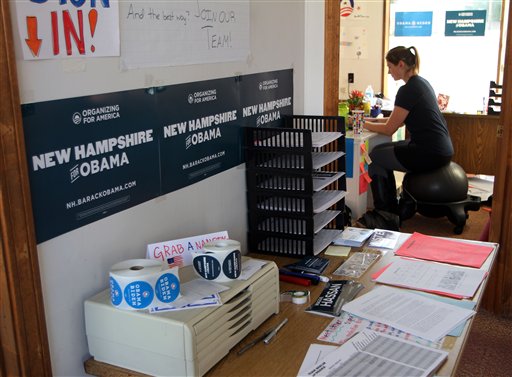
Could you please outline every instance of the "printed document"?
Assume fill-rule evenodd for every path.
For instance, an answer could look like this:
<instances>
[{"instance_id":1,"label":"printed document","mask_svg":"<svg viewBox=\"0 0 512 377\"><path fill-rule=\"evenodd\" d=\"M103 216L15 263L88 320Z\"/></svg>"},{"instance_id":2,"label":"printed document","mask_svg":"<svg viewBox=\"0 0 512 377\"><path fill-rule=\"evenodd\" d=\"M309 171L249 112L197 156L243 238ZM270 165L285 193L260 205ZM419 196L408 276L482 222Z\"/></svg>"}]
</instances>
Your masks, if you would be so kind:
<instances>
[{"instance_id":1,"label":"printed document","mask_svg":"<svg viewBox=\"0 0 512 377\"><path fill-rule=\"evenodd\" d=\"M474 315L475 311L431 299L402 289L385 286L379 286L367 293L345 304L343 310L354 315L373 321L384 323L395 328L434 342L446 335L461 323Z\"/></svg>"},{"instance_id":2,"label":"printed document","mask_svg":"<svg viewBox=\"0 0 512 377\"><path fill-rule=\"evenodd\" d=\"M366 330L356 335L350 340L318 361L316 365L308 369L306 373L298 375L301 376L409 376L429 376L433 374L447 357L448 352L427 347L384 334Z\"/></svg>"},{"instance_id":3,"label":"printed document","mask_svg":"<svg viewBox=\"0 0 512 377\"><path fill-rule=\"evenodd\" d=\"M369 320L344 312L339 317L335 317L331 322L317 338L319 340L340 345L346 342L356 334L365 330L370 330L394 336L402 339L434 348L441 348L442 344L442 341L432 342L382 323Z\"/></svg>"},{"instance_id":4,"label":"printed document","mask_svg":"<svg viewBox=\"0 0 512 377\"><path fill-rule=\"evenodd\" d=\"M312 343L310 346L304 359L299 371L298 375L301 376L307 375L308 370L315 366L318 362L328 354L332 352L338 348L338 346L334 346L318 344Z\"/></svg>"},{"instance_id":5,"label":"printed document","mask_svg":"<svg viewBox=\"0 0 512 377\"><path fill-rule=\"evenodd\" d=\"M389 230L375 229L371 237L368 242L368 246L371 248L380 248L393 249L396 247L401 234L400 232L391 231Z\"/></svg>"},{"instance_id":6,"label":"printed document","mask_svg":"<svg viewBox=\"0 0 512 377\"><path fill-rule=\"evenodd\" d=\"M171 304L150 308L150 313L156 313L164 311L172 311L190 309L209 306L218 306L223 305L218 294L219 293L229 289L229 287L220 284L213 281L209 281L201 278L197 278L182 284L180 288L181 298L170 303Z\"/></svg>"},{"instance_id":7,"label":"printed document","mask_svg":"<svg viewBox=\"0 0 512 377\"><path fill-rule=\"evenodd\" d=\"M446 295L459 298L468 298L473 297L476 291L487 274L484 270L418 260L399 258L372 276L375 281L380 283L404 287Z\"/></svg>"},{"instance_id":8,"label":"printed document","mask_svg":"<svg viewBox=\"0 0 512 377\"><path fill-rule=\"evenodd\" d=\"M373 229L369 229L353 227L346 227L343 231L340 236L333 240L333 244L336 245L346 246L359 247L363 245L368 238L372 235L374 231Z\"/></svg>"}]
</instances>

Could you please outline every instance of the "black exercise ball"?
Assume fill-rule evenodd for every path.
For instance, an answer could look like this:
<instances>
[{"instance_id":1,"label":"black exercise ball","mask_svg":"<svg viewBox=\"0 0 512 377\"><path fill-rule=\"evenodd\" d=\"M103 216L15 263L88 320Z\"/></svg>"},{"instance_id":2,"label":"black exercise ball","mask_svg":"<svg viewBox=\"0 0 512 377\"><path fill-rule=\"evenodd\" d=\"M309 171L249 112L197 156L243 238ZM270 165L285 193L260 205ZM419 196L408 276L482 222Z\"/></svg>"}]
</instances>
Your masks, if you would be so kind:
<instances>
[{"instance_id":1,"label":"black exercise ball","mask_svg":"<svg viewBox=\"0 0 512 377\"><path fill-rule=\"evenodd\" d=\"M415 199L418 201L438 203L446 203L460 201L466 199L468 194L468 180L465 172L461 166L454 162L449 162L451 163L432 171L417 173L407 173L404 177L402 185L404 190Z\"/></svg>"}]
</instances>

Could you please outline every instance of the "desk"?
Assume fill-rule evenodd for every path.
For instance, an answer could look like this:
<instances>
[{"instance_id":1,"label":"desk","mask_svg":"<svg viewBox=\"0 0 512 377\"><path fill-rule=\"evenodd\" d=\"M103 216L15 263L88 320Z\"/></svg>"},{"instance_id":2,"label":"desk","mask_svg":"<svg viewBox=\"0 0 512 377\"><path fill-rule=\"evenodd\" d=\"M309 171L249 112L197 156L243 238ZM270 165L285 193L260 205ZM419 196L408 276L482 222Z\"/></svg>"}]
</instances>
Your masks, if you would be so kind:
<instances>
[{"instance_id":1,"label":"desk","mask_svg":"<svg viewBox=\"0 0 512 377\"><path fill-rule=\"evenodd\" d=\"M307 305L297 305L289 302L285 302L280 304L280 312L266 320L259 329L250 334L241 342L232 349L229 354L213 367L205 376L209 377L246 376L296 376L311 343L329 344L316 339L333 318L303 312ZM448 358L436 374L438 376L453 376L458 364L473 321L469 319L460 337L446 337L442 348L449 352ZM129 377L142 375L128 370L96 361L91 358L85 362L85 369L87 373L97 376L108 376ZM274 327L284 319L288 317L288 322L268 346L261 342L240 356L235 353L244 345L263 333L267 329ZM364 294L376 285L370 279L371 274L391 261L395 256L389 251L358 280L364 284L365 288L360 294ZM273 260L280 266L296 261L296 259L255 254L248 255L255 258ZM483 243L483 244L496 246L482 268L488 271L492 268L498 249L497 244ZM342 262L343 258L327 256L331 261L326 271L326 275L332 273ZM473 299L479 306L487 282L486 278L479 288ZM321 283L310 290L312 300L316 300L325 284ZM281 282L280 287L281 291L302 289L303 287L287 283ZM402 243L409 235L403 234L401 239Z\"/></svg>"},{"instance_id":2,"label":"desk","mask_svg":"<svg viewBox=\"0 0 512 377\"><path fill-rule=\"evenodd\" d=\"M373 208L373 200L369 183L364 181L368 170L368 165L365 161L360 145L364 145L368 153L377 145L387 142L401 140L405 139L405 128L401 127L392 137L372 132L366 130L360 135L354 135L352 131L347 131L346 136L346 177L347 186L346 205L352 210L352 219L356 220L362 216L369 208ZM364 171L361 171L360 164L364 164Z\"/></svg>"},{"instance_id":3,"label":"desk","mask_svg":"<svg viewBox=\"0 0 512 377\"><path fill-rule=\"evenodd\" d=\"M391 137L367 131L359 135L354 135L352 131L347 131L346 138L346 180L347 186L346 205L352 210L352 219L356 220L362 216L368 209L373 206L373 200L369 200L368 193L371 199L371 190L370 185L365 179L368 175L368 165L364 158L364 154L361 148L363 145L368 154L374 146L391 141ZM362 164L364 171L361 170L361 164Z\"/></svg>"}]
</instances>

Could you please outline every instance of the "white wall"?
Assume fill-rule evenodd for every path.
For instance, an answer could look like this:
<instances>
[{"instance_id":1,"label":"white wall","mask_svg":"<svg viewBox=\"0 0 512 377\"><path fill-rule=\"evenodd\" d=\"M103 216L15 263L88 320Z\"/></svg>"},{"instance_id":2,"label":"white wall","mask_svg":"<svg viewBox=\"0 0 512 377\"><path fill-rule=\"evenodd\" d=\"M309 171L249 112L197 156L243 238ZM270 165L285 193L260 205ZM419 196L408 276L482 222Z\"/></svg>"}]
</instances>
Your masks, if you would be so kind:
<instances>
[{"instance_id":1,"label":"white wall","mask_svg":"<svg viewBox=\"0 0 512 377\"><path fill-rule=\"evenodd\" d=\"M360 58L357 58L352 49L348 49L341 46L340 51L339 92L339 99L347 99L349 90L357 89L364 92L367 86L371 84L375 93L382 92L382 68L384 60L383 45L383 26L384 0L355 0L356 8L350 16L340 18L340 29L352 36L358 36L360 42L356 42L351 37L351 42L360 46L363 53ZM354 73L354 84L348 84L348 72ZM343 35L341 39L343 42Z\"/></svg>"},{"instance_id":2,"label":"white wall","mask_svg":"<svg viewBox=\"0 0 512 377\"><path fill-rule=\"evenodd\" d=\"M38 250L53 372L55 376L84 376L83 361L89 358L84 325L83 300L108 287L108 271L113 264L125 259L145 257L145 244L227 229L230 237L242 242L242 248L246 247L245 171L242 165L178 191L160 197L55 238L38 245ZM167 85L284 69L294 68L294 113L303 113L307 102L308 110L315 111L322 108L319 98L309 97L314 93L323 93L323 60L313 65L306 47L306 21L309 46L323 46L323 3L305 1L269 1L251 0L251 54L247 61L240 62L120 71L119 58L76 59L68 60L22 61L13 4L14 0L10 0L15 39L19 85L22 104L120 91L160 85Z\"/></svg>"},{"instance_id":3,"label":"white wall","mask_svg":"<svg viewBox=\"0 0 512 377\"><path fill-rule=\"evenodd\" d=\"M325 9L323 1L306 1L305 5L306 9L305 27L304 31L305 43L304 58L305 62L304 79L305 86L304 91L304 114L311 115L323 115L324 95L323 75L324 65L324 15Z\"/></svg>"}]
</instances>

